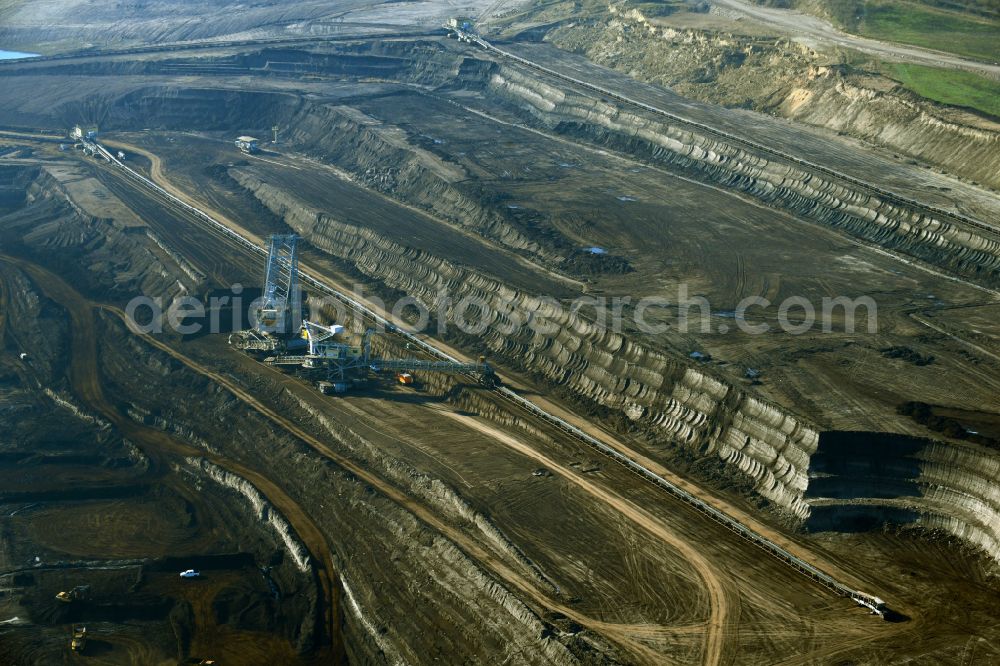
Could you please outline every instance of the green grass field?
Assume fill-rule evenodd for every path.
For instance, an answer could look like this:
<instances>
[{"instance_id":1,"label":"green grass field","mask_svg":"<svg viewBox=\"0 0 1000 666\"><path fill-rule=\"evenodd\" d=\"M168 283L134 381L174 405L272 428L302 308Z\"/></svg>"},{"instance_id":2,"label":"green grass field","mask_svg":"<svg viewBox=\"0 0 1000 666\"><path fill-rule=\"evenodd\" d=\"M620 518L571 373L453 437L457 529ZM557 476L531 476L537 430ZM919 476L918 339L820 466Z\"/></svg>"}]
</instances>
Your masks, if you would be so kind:
<instances>
[{"instance_id":1,"label":"green grass field","mask_svg":"<svg viewBox=\"0 0 1000 666\"><path fill-rule=\"evenodd\" d=\"M914 65L895 64L886 66L885 74L898 81L906 88L921 96L940 103L971 108L1000 119L1000 82L989 79L972 73Z\"/></svg>"},{"instance_id":2,"label":"green grass field","mask_svg":"<svg viewBox=\"0 0 1000 666\"><path fill-rule=\"evenodd\" d=\"M864 2L860 7L862 19L857 23L855 31L867 37L908 44L943 51L990 62L1000 62L1000 23L960 13L938 9L915 3L895 1Z\"/></svg>"}]
</instances>

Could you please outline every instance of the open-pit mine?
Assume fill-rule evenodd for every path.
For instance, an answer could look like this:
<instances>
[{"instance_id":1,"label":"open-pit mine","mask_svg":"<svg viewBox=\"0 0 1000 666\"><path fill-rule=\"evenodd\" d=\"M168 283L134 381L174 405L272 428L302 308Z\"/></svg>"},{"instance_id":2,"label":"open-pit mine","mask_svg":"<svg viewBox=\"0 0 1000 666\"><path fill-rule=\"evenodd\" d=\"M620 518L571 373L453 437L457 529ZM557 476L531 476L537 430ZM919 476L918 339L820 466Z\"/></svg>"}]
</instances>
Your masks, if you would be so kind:
<instances>
[{"instance_id":1,"label":"open-pit mine","mask_svg":"<svg viewBox=\"0 0 1000 666\"><path fill-rule=\"evenodd\" d=\"M0 664L1000 664L1000 118L921 97L856 64L870 39L825 44L819 29L805 42L738 2L355 2L0 2L0 172ZM881 41L881 57L1000 78L992 64Z\"/></svg>"}]
</instances>

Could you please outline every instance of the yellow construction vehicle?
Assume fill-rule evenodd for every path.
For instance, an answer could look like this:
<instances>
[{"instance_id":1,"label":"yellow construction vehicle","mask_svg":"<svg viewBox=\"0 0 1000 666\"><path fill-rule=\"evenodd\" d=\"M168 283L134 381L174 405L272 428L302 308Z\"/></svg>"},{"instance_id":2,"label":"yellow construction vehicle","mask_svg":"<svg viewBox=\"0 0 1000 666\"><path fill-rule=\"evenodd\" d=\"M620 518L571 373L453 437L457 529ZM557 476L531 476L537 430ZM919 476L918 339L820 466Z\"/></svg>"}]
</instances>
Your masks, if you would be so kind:
<instances>
[{"instance_id":1,"label":"yellow construction vehicle","mask_svg":"<svg viewBox=\"0 0 1000 666\"><path fill-rule=\"evenodd\" d=\"M84 626L74 626L73 629L71 642L70 646L73 651L77 652L81 652L85 649L87 641L87 628Z\"/></svg>"},{"instance_id":2,"label":"yellow construction vehicle","mask_svg":"<svg viewBox=\"0 0 1000 666\"><path fill-rule=\"evenodd\" d=\"M56 594L56 599L62 602L67 603L74 601L85 599L89 590L89 586L77 586L67 592L65 591L61 591Z\"/></svg>"},{"instance_id":3,"label":"yellow construction vehicle","mask_svg":"<svg viewBox=\"0 0 1000 666\"><path fill-rule=\"evenodd\" d=\"M401 384L406 385L412 385L414 381L413 375L407 372L401 372L396 374L397 381Z\"/></svg>"}]
</instances>

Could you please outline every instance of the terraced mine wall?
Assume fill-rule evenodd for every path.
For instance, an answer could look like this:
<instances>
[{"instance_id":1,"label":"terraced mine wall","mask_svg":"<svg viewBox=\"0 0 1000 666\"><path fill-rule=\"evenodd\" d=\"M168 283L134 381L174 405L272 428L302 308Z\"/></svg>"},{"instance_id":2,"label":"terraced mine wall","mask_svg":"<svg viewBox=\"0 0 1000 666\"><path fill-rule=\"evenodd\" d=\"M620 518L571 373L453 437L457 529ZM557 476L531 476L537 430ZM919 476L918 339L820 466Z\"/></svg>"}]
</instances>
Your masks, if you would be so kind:
<instances>
[{"instance_id":1,"label":"terraced mine wall","mask_svg":"<svg viewBox=\"0 0 1000 666\"><path fill-rule=\"evenodd\" d=\"M524 68L449 52L430 42L392 43L330 53L285 49L221 60L220 66L266 65L281 61L289 72L301 70L358 79L375 76L422 86L478 90L499 107L520 114L528 124L622 151L683 174L736 191L802 219L833 228L866 242L913 258L979 284L1000 286L1000 234L987 226L970 224L887 198L856 185L700 131L688 125L599 99L599 95L581 93ZM565 259L567 248L522 226L504 207L466 185L467 174L407 141L405 136L351 108L314 102L292 94L147 85L127 93L99 93L82 106L98 108L108 130L146 127L185 130L196 115L202 130L240 131L279 124L291 128L285 141L297 149L334 162L364 184L415 205L517 251L559 263ZM64 102L57 111L58 117L80 117L80 102ZM945 144L936 141L927 143L929 151ZM153 63L150 67L168 67L169 63ZM935 137L929 120L927 136ZM979 130L968 129L976 140Z\"/></svg>"},{"instance_id":2,"label":"terraced mine wall","mask_svg":"<svg viewBox=\"0 0 1000 666\"><path fill-rule=\"evenodd\" d=\"M163 243L144 227L126 227L113 218L97 217L80 206L67 188L66 183L42 168L26 186L24 206L4 217L3 233L16 235L18 241L38 255L41 260L57 255L77 272L76 277L96 291L124 294L138 293L167 295L167 301L175 295L193 291L202 279L179 257L173 258L162 251Z\"/></svg>"},{"instance_id":3,"label":"terraced mine wall","mask_svg":"<svg viewBox=\"0 0 1000 666\"><path fill-rule=\"evenodd\" d=\"M528 70L440 52L437 48L422 43L408 54L400 44L372 53L325 56L321 63L315 54L282 53L291 62L304 58L308 67L346 67L338 58L351 57L361 65L354 75L368 74L369 60L391 60L399 67L393 71L400 80L434 86L449 74L466 87L480 90L501 107L518 111L532 124L620 150L696 178L740 192L799 217L840 230L862 240L920 260L981 284L1000 286L1000 233L983 227L975 227L888 199L848 183L704 134L695 129L551 84ZM520 227L497 205L486 203L459 183L466 174L448 172L432 163L434 159L353 109L304 104L289 121L292 143L313 155L334 161L370 186L425 209L513 249L560 262L567 250ZM284 99L280 108L269 108L271 114L290 108ZM966 133L975 140L982 131L969 128ZM929 141L927 151L944 144ZM408 56L410 68L401 66Z\"/></svg>"},{"instance_id":4,"label":"terraced mine wall","mask_svg":"<svg viewBox=\"0 0 1000 666\"><path fill-rule=\"evenodd\" d=\"M187 459L188 464L216 482L242 495L252 508L257 519L270 525L290 556L299 571L305 573L311 571L311 564L308 552L288 522L249 481L228 471L221 467L204 459Z\"/></svg>"},{"instance_id":5,"label":"terraced mine wall","mask_svg":"<svg viewBox=\"0 0 1000 666\"><path fill-rule=\"evenodd\" d=\"M847 65L830 65L830 57L790 40L690 28L683 29L656 25L636 9L618 13L613 6L608 10L614 17L602 22L562 25L547 33L546 39L564 49L584 54L588 59L645 81L667 84L688 97L730 106L748 105L809 124L841 132L937 165L950 173L995 188L1000 188L1000 124L962 110L940 107L897 86L895 82L867 71L853 72Z\"/></svg>"},{"instance_id":6,"label":"terraced mine wall","mask_svg":"<svg viewBox=\"0 0 1000 666\"><path fill-rule=\"evenodd\" d=\"M811 459L809 470L811 478L806 498L812 509L807 525L812 529L856 530L877 527L885 523L912 525L957 536L997 558L1000 553L1000 459L976 448L909 436L866 432L825 432L820 434L818 447Z\"/></svg>"},{"instance_id":7,"label":"terraced mine wall","mask_svg":"<svg viewBox=\"0 0 1000 666\"><path fill-rule=\"evenodd\" d=\"M1000 236L995 231L944 220L929 213L885 200L851 185L747 150L681 125L649 117L594 98L563 89L516 68L503 66L490 75L487 92L522 110L536 122L553 131L585 138L751 196L766 204L811 221L840 230L865 241L918 259L981 284L1000 285Z\"/></svg>"},{"instance_id":8,"label":"terraced mine wall","mask_svg":"<svg viewBox=\"0 0 1000 666\"><path fill-rule=\"evenodd\" d=\"M393 136L376 120L348 107L312 107L299 112L292 126L291 139L297 146L315 156L332 161L350 172L365 185L418 206L437 216L469 229L514 250L548 259L561 259L558 252L519 229L504 215L493 207L483 205L477 197L461 188L459 182L469 176L452 166L444 167L437 158Z\"/></svg>"},{"instance_id":9,"label":"terraced mine wall","mask_svg":"<svg viewBox=\"0 0 1000 666\"><path fill-rule=\"evenodd\" d=\"M841 511L845 516L857 513L856 503L831 504L821 501L810 491L813 459L820 441L819 429L768 402L621 334L613 333L574 314L552 310L549 303L531 294L517 291L487 275L396 244L372 231L339 222L334 213L316 209L245 171L233 168L230 175L313 245L357 267L361 272L393 289L409 294L431 309L440 290L445 288L456 301L467 295L482 299L494 308L479 339L489 353L563 388L579 400L621 414L655 441L683 446L695 456L719 458L729 474L749 480L758 494L810 526L848 527L848 521L830 520ZM955 505L941 499L950 494L925 485L920 491L937 499L923 502L921 511L898 510L886 515L894 522L946 530L996 555L997 523L979 525L951 492ZM559 329L554 335L542 335L522 327L512 335L509 331L512 321L526 321L530 315L548 317ZM964 464L995 463L988 453L965 454ZM935 451L949 451L949 445L937 443Z\"/></svg>"},{"instance_id":10,"label":"terraced mine wall","mask_svg":"<svg viewBox=\"0 0 1000 666\"><path fill-rule=\"evenodd\" d=\"M430 255L411 251L369 230L338 222L330 212L320 211L245 172L233 168L233 177L298 233L321 250L355 265L361 272L392 288L405 292L432 310L439 291L444 289L453 296L446 313L454 320L454 305L464 296L475 296L491 306L480 341L492 354L561 386L584 401L618 411L662 441L675 442L703 455L716 455L734 470L751 478L758 493L802 519L809 512L801 497L807 485L806 470L817 439L817 432L773 406L648 347L592 323L577 314L555 309L542 297L514 290L496 279ZM512 321L526 322L531 317L546 317L559 331L552 335L536 334L528 326L512 327Z\"/></svg>"},{"instance_id":11,"label":"terraced mine wall","mask_svg":"<svg viewBox=\"0 0 1000 666\"><path fill-rule=\"evenodd\" d=\"M21 206L25 202L27 185L37 174L36 170L17 167L0 166L0 213L13 210Z\"/></svg>"},{"instance_id":12,"label":"terraced mine wall","mask_svg":"<svg viewBox=\"0 0 1000 666\"><path fill-rule=\"evenodd\" d=\"M827 74L830 70L815 67L815 79L793 89L776 109L782 115L799 121L855 136L917 158L929 164L939 165L949 172L996 189L1000 189L1000 130L996 124L972 118L973 125L961 124L948 119L946 115L913 95L891 94L859 85Z\"/></svg>"}]
</instances>

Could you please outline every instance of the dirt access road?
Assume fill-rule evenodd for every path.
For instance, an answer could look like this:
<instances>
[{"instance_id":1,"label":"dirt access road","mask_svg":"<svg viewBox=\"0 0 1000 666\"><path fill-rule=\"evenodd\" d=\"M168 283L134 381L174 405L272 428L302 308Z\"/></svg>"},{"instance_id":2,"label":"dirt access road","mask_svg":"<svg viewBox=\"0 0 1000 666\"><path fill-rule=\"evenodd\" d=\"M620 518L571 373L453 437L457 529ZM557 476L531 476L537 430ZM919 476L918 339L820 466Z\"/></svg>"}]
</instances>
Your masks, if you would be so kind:
<instances>
[{"instance_id":1,"label":"dirt access road","mask_svg":"<svg viewBox=\"0 0 1000 666\"><path fill-rule=\"evenodd\" d=\"M751 4L742 0L712 0L712 4L729 13L747 17L788 34L793 38L815 48L834 46L852 49L888 60L905 62L929 66L964 70L984 75L1000 81L1000 65L977 61L938 51L862 37L841 32L828 22L820 18L793 10L773 8Z\"/></svg>"},{"instance_id":2,"label":"dirt access road","mask_svg":"<svg viewBox=\"0 0 1000 666\"><path fill-rule=\"evenodd\" d=\"M621 497L585 479L577 472L559 463L499 429L469 417L442 409L441 413L447 417L458 420L532 459L570 481L600 501L620 512L652 535L675 548L697 570L710 596L710 616L704 631L703 664L721 664L727 628L732 629L727 623L729 616L729 601L726 593L738 594L724 585L712 565L699 551L695 545L679 537L664 526L658 519Z\"/></svg>"}]
</instances>

